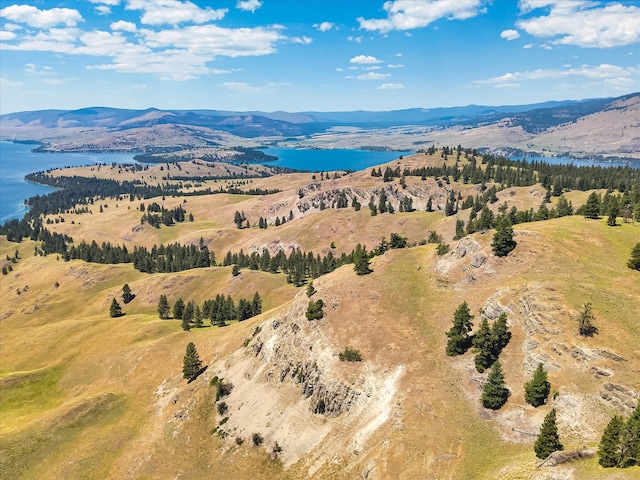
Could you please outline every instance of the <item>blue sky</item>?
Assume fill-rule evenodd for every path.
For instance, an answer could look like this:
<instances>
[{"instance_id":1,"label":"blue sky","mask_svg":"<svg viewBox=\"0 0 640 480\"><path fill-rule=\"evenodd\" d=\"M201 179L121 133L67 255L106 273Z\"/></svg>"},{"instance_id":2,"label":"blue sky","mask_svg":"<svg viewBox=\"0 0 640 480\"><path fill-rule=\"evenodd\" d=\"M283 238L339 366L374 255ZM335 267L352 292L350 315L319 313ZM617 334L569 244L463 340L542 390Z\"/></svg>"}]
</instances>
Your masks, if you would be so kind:
<instances>
[{"instance_id":1,"label":"blue sky","mask_svg":"<svg viewBox=\"0 0 640 480\"><path fill-rule=\"evenodd\" d=\"M312 111L380 110L441 107L474 104L493 105L534 103L542 101L617 96L640 90L640 1L542 0L252 0L153 0L27 1L20 3L2 0L0 12L0 113L54 108L71 109L93 106L131 108Z\"/></svg>"}]
</instances>

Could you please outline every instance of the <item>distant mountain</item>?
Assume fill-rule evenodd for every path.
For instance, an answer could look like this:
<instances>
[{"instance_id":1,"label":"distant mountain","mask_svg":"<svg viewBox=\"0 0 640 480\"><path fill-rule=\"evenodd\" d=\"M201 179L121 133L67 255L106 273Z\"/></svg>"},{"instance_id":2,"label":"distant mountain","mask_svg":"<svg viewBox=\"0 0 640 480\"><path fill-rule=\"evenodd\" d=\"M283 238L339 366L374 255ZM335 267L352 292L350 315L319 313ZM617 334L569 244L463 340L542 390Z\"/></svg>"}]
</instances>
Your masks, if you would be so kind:
<instances>
[{"instance_id":1,"label":"distant mountain","mask_svg":"<svg viewBox=\"0 0 640 480\"><path fill-rule=\"evenodd\" d=\"M163 152L205 147L221 147L279 145L290 147L302 146L310 148L382 148L409 149L428 143L448 144L452 142L480 148L514 148L525 151L562 153L571 152L581 155L632 155L635 159L637 112L634 106L640 98L640 92L616 98L555 101L524 105L507 105L497 106L475 105L431 109L417 108L390 111L300 112L277 112L208 110L161 110L154 108L142 110L92 107L75 110L48 110L12 113L0 116L0 139L41 142L45 151L156 151L160 142ZM553 138L553 143L537 142L537 138L548 134L553 130L598 114L598 146L584 150L586 129L569 129L561 139ZM353 130L327 133L330 128L335 126L359 129L362 135ZM621 141L618 130L606 126L614 124L626 131ZM571 136L571 132L579 132L580 140Z\"/></svg>"}]
</instances>

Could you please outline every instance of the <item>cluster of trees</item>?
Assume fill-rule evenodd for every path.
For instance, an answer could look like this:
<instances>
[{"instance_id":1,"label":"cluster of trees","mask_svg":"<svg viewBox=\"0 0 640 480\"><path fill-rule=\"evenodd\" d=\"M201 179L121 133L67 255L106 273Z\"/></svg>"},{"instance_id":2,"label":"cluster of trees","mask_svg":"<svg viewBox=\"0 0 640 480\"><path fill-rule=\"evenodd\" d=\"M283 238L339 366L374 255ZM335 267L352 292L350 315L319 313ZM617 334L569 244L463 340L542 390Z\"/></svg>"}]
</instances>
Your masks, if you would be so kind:
<instances>
[{"instance_id":1,"label":"cluster of trees","mask_svg":"<svg viewBox=\"0 0 640 480\"><path fill-rule=\"evenodd\" d=\"M152 202L146 209L146 213L141 216L141 224L147 223L156 228L160 228L160 224L164 224L165 226L169 226L173 225L177 222L183 222L188 218L189 222L194 221L193 215L191 213L187 218L187 211L180 205L172 209L166 209L156 202ZM143 205L140 206L143 210Z\"/></svg>"},{"instance_id":2,"label":"cluster of trees","mask_svg":"<svg viewBox=\"0 0 640 480\"><path fill-rule=\"evenodd\" d=\"M449 338L446 348L446 355L451 356L462 355L474 345L477 354L474 361L477 371L484 372L486 368L491 367L484 386L481 401L485 408L498 409L502 407L509 397L510 393L505 384L505 376L498 358L500 353L510 340L511 334L508 329L506 313L501 314L490 329L487 318L483 318L478 332L474 335L469 334L473 328L472 316L466 301L459 305L454 314L453 324L451 328L446 334Z\"/></svg>"},{"instance_id":3,"label":"cluster of trees","mask_svg":"<svg viewBox=\"0 0 640 480\"><path fill-rule=\"evenodd\" d=\"M608 190L603 196L596 192L592 192L587 199L586 203L578 209L577 213L582 215L586 218L597 219L603 215L607 215L607 225L612 226L617 226L617 217L622 216L625 223L633 219L640 222L640 193L637 188L626 191L618 195L614 195Z\"/></svg>"},{"instance_id":4,"label":"cluster of trees","mask_svg":"<svg viewBox=\"0 0 640 480\"><path fill-rule=\"evenodd\" d=\"M177 272L194 268L204 268L215 265L215 255L209 251L207 246L202 243L198 246L194 245L181 245L177 243L167 245L153 246L150 251L145 247L134 247L134 252L129 252L126 246L114 246L107 242L103 242L100 246L94 240L89 244L83 241L77 245L72 245L67 248L63 238L58 234L54 234L50 237L60 239L55 248L45 248L45 253L52 253L56 252L62 254L65 261L80 259L87 262L105 264L132 263L134 268L145 273L160 273Z\"/></svg>"},{"instance_id":5,"label":"cluster of trees","mask_svg":"<svg viewBox=\"0 0 640 480\"><path fill-rule=\"evenodd\" d=\"M201 306L192 301L185 303L181 297L175 302L172 310L166 295L161 295L158 302L157 309L158 314L161 319L168 319L173 311L173 319L181 320L183 329L187 331L192 327L203 328L205 319L209 321L212 326L225 326L230 321L242 321L262 313L262 298L256 291L252 299L239 299L237 305L230 295L226 296L218 294L214 299L204 301Z\"/></svg>"},{"instance_id":6,"label":"cluster of trees","mask_svg":"<svg viewBox=\"0 0 640 480\"><path fill-rule=\"evenodd\" d=\"M612 467L628 467L636 465L640 465L640 399L635 409L628 419L618 415L613 416L604 431L599 444L598 455L600 465L607 468Z\"/></svg>"},{"instance_id":7,"label":"cluster of trees","mask_svg":"<svg viewBox=\"0 0 640 480\"><path fill-rule=\"evenodd\" d=\"M268 227L268 220L262 217L259 217L258 226L261 229L267 229ZM276 217L274 221L274 226L279 226L287 222L287 217L283 216L281 217ZM289 214L288 219L289 221L293 220L294 216L293 215L293 211L290 211Z\"/></svg>"}]
</instances>

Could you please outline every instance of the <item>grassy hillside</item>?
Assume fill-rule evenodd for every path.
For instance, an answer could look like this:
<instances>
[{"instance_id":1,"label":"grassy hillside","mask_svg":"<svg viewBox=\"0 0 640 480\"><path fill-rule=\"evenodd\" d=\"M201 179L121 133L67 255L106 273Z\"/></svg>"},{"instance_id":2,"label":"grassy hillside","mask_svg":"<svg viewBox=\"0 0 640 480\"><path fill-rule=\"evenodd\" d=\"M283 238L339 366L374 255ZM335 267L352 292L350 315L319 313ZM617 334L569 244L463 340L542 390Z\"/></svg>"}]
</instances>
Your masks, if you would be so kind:
<instances>
[{"instance_id":1,"label":"grassy hillside","mask_svg":"<svg viewBox=\"0 0 640 480\"><path fill-rule=\"evenodd\" d=\"M314 280L315 298L324 300L324 318L309 322L304 315L309 301L304 288L288 285L285 275L243 269L235 278L227 266L150 275L135 270L131 264L101 265L34 254L35 242L10 243L0 236L0 263L13 269L0 278L0 469L7 478L200 478L255 479L448 478L462 479L523 478L640 478L640 469L606 470L593 458L551 468L539 468L532 446L546 412L555 407L564 449L595 448L611 414L629 414L640 394L640 275L625 266L631 250L640 238L638 222L609 227L605 219L591 220L578 216L515 225L517 248L503 259L491 254L492 231L452 241L456 217L423 211L372 216L364 200L383 185L367 171L319 182L306 173L293 175L289 189L284 175L258 181L261 188L280 188L283 192L266 196L219 195L164 199L165 207L183 205L196 221L158 229L140 223L139 202L106 200L102 213L61 215L66 221L49 226L78 240L149 246L163 242L198 243L201 237L220 261L225 253L296 247L319 254L350 252L358 242L372 248L395 231L416 245L433 230L442 234L452 251L439 257L431 244L393 250L372 259L370 275L357 276L349 264ZM513 338L500 356L511 395L505 407L495 412L482 408L479 399L486 376L475 371L472 351L460 357L446 357L445 346L454 311L463 300L469 304L476 329L482 314L492 320L505 311ZM160 320L155 309L160 295L200 303L221 294L250 299L257 290L263 298L263 314L240 323L183 331L178 320ZM536 410L524 401L524 385L539 362L545 363L556 398ZM537 208L546 192L539 186L504 189L492 209L505 202L520 209ZM362 210L317 208L313 196L347 188L362 200ZM447 185L410 176L406 190L420 203L430 196L443 208ZM188 342L194 342L206 369L193 383L182 379L183 356ZM598 334L589 338L578 336L576 317L586 302L592 303ZM216 397L215 376L233 385L221 414ZM295 219L277 227L257 228L257 219L287 216L291 209ZM337 355L347 347L359 350L364 360L354 363L340 362ZM232 221L235 210L245 211L253 227L237 229ZM111 319L108 308L113 298L118 298L126 315ZM403 162L442 164L442 158L408 157ZM120 302L125 282L136 297L128 306ZM571 192L568 196L578 207L589 192ZM451 188L475 195L475 185L452 184ZM254 432L264 437L261 446L252 445Z\"/></svg>"}]
</instances>

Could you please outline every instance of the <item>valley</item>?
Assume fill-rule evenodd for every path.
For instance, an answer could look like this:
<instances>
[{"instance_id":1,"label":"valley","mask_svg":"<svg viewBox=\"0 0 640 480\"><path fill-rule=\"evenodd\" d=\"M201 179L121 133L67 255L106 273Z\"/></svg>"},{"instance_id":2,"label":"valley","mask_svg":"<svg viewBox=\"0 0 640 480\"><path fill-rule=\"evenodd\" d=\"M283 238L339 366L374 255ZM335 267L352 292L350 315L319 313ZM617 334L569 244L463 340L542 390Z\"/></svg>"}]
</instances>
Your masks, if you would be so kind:
<instances>
[{"instance_id":1,"label":"valley","mask_svg":"<svg viewBox=\"0 0 640 480\"><path fill-rule=\"evenodd\" d=\"M0 280L0 327L2 331L0 468L12 478L200 478L204 477L297 479L470 478L638 478L638 468L602 469L595 454L602 432L613 414L630 415L640 398L640 275L626 265L631 251L640 238L640 222L618 216L615 228L607 225L606 213L593 220L581 214L532 218L514 225L515 250L502 257L492 251L493 223L459 235L459 225L515 210L540 215L541 206L557 213L561 197L578 209L595 192L604 201L608 189L563 188L561 196L549 194L554 182L523 184L479 180L489 167L481 156L436 150L401 157L379 167L382 173L448 167L447 174L374 176L371 168L357 172L279 173L257 165L238 166L198 160L145 166L143 170L115 165L54 170L51 178L76 177L167 188L165 196L109 195L56 211L41 210L42 227L81 242L138 248L174 244L208 248L215 260L212 266L164 273L143 273L132 263L99 263L67 258L62 250L41 256L42 242L24 238L19 244L0 236L2 267L12 267ZM483 315L491 322L505 312L512 337L500 357L510 395L505 405L494 412L479 402L487 375L475 370L473 350L452 358L444 350L456 307L467 301L476 331ZM250 299L257 291L262 299L262 313L245 320L184 330L180 319L161 319L156 311L160 295L200 304L219 295ZM228 252L273 258L298 251L344 260L295 286L281 265L252 268L224 263ZM552 407L557 410L559 434L567 452L587 447L589 458L542 468L532 448L543 419ZM539 362L545 365L554 394L537 409L526 403L523 389ZM180 207L194 219L156 227L140 220L154 202L168 211ZM188 342L193 342L206 369L191 382L182 377L183 358ZM599 333L591 337L578 336L576 320L585 303L592 304ZM637 172L628 169L626 193L611 190L610 196L640 202ZM369 275L356 275L352 261L359 244L371 252ZM481 199L495 185L495 201L485 201L478 211L462 205L468 197ZM311 300L323 300L323 318L308 321L305 313ZM359 351L361 362L340 361L338 354L348 348ZM407 240L404 248L389 247L385 242L395 234ZM111 318L108 307L117 298L125 315ZM124 305L121 296L124 283L131 287L135 299ZM219 398L218 384L226 384L229 390ZM239 225L233 221L237 211L244 218ZM213 193L190 195L210 187ZM464 180L467 170L478 178Z\"/></svg>"}]
</instances>

